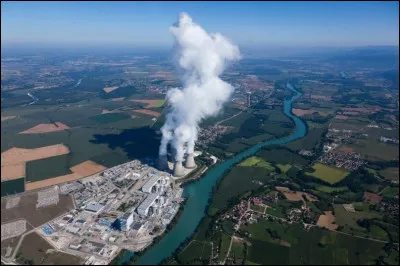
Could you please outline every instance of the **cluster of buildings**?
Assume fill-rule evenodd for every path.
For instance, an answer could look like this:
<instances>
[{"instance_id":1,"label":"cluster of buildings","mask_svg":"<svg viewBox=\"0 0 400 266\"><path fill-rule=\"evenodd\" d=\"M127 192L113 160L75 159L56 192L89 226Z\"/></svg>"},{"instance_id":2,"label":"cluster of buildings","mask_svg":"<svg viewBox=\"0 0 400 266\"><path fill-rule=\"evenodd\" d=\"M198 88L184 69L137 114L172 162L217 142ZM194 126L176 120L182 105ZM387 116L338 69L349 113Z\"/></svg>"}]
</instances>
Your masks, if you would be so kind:
<instances>
[{"instance_id":1,"label":"cluster of buildings","mask_svg":"<svg viewBox=\"0 0 400 266\"><path fill-rule=\"evenodd\" d=\"M353 171L357 169L365 163L362 159L360 154L355 152L346 152L335 149L322 155L319 159L319 161L329 165Z\"/></svg>"},{"instance_id":2,"label":"cluster of buildings","mask_svg":"<svg viewBox=\"0 0 400 266\"><path fill-rule=\"evenodd\" d=\"M379 139L381 142L388 143L399 144L399 139L397 138L390 138L382 136L381 135Z\"/></svg>"},{"instance_id":3,"label":"cluster of buildings","mask_svg":"<svg viewBox=\"0 0 400 266\"><path fill-rule=\"evenodd\" d=\"M220 135L225 134L228 128L227 126L218 125L215 125L206 127L200 129L198 135L198 139L196 144L200 146L205 146L210 143L216 140L216 138Z\"/></svg>"},{"instance_id":4,"label":"cluster of buildings","mask_svg":"<svg viewBox=\"0 0 400 266\"><path fill-rule=\"evenodd\" d=\"M57 249L84 258L92 264L107 264L123 249L138 251L151 244L154 238L163 233L178 211L182 201L181 197L183 190L175 184L170 173L163 172L135 160L124 164L119 165L92 176L55 187L55 190L62 194L71 194L77 207L68 213L51 221L36 231L44 237Z\"/></svg>"}]
</instances>

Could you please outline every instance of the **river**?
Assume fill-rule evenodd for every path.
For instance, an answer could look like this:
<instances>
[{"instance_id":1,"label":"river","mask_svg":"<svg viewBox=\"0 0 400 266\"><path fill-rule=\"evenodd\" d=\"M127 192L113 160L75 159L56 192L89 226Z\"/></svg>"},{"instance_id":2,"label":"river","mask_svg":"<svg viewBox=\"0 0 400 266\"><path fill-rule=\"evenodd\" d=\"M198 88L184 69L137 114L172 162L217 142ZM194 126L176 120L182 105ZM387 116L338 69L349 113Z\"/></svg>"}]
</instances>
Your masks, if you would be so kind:
<instances>
[{"instance_id":1,"label":"river","mask_svg":"<svg viewBox=\"0 0 400 266\"><path fill-rule=\"evenodd\" d=\"M242 152L210 169L207 174L196 182L191 183L184 187L183 196L187 198L183 212L180 217L178 223L156 244L145 253L136 263L136 265L153 265L158 264L163 260L171 256L175 250L179 247L181 243L193 234L201 220L204 216L213 188L219 179L223 177L226 172L233 167L233 165L241 161L245 158L254 154L263 147L276 144L284 144L303 137L306 133L307 129L304 123L296 116L291 113L292 103L300 97L301 93L296 90L289 82L286 87L296 93L293 97L284 101L284 114L294 120L296 127L295 131L291 135L278 139L271 140L258 144L243 152ZM124 255L120 263L123 264L130 258L132 253L128 252Z\"/></svg>"}]
</instances>

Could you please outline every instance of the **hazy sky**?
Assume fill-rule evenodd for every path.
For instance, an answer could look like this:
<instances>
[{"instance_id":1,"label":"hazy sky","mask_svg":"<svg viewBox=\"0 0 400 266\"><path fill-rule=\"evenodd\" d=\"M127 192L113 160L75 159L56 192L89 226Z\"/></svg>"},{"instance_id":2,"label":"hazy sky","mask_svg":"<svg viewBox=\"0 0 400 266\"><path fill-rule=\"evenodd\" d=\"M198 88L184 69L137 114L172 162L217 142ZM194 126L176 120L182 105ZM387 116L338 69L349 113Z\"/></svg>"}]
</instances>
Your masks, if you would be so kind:
<instances>
[{"instance_id":1,"label":"hazy sky","mask_svg":"<svg viewBox=\"0 0 400 266\"><path fill-rule=\"evenodd\" d=\"M1 1L1 43L31 43L51 45L61 44L96 45L167 46L172 45L172 38L168 30L170 25L176 21L179 12L184 11L209 32L220 32L238 44L244 46L271 46L280 45L303 46L350 46L373 45L399 45L399 5L398 1L388 2L115 2L7 2Z\"/></svg>"}]
</instances>

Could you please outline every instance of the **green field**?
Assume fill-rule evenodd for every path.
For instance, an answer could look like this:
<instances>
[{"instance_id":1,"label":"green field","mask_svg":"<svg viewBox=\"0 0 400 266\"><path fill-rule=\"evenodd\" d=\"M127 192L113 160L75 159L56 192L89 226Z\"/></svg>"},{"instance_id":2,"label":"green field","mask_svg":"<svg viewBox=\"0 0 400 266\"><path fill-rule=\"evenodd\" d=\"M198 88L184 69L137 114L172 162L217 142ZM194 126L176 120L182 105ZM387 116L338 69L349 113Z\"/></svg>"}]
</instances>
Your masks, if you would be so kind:
<instances>
[{"instance_id":1,"label":"green field","mask_svg":"<svg viewBox=\"0 0 400 266\"><path fill-rule=\"evenodd\" d=\"M259 206L251 204L250 206L250 210L251 209L258 212L263 213L265 212L265 207L261 206Z\"/></svg>"},{"instance_id":2,"label":"green field","mask_svg":"<svg viewBox=\"0 0 400 266\"><path fill-rule=\"evenodd\" d=\"M179 263L185 265L189 264L193 264L192 262L193 258L196 258L196 261L203 261L204 259L208 264L210 259L211 253L211 244L207 242L202 242L194 240L178 255Z\"/></svg>"},{"instance_id":3,"label":"green field","mask_svg":"<svg viewBox=\"0 0 400 266\"><path fill-rule=\"evenodd\" d=\"M277 167L284 173L285 173L293 166L290 164L277 164Z\"/></svg>"},{"instance_id":4,"label":"green field","mask_svg":"<svg viewBox=\"0 0 400 266\"><path fill-rule=\"evenodd\" d=\"M399 189L398 185L397 187L391 187L389 186L387 187L383 190L382 195L388 197L393 197L399 194Z\"/></svg>"},{"instance_id":5,"label":"green field","mask_svg":"<svg viewBox=\"0 0 400 266\"><path fill-rule=\"evenodd\" d=\"M316 188L319 192L320 191L327 193L341 192L348 191L348 188L344 186L340 187L321 186L317 186Z\"/></svg>"},{"instance_id":6,"label":"green field","mask_svg":"<svg viewBox=\"0 0 400 266\"><path fill-rule=\"evenodd\" d=\"M305 173L308 175L315 177L324 181L330 184L334 184L337 183L345 178L349 173L345 170L334 167L329 166L321 163L316 163L312 166L315 171L311 173L307 172Z\"/></svg>"},{"instance_id":7,"label":"green field","mask_svg":"<svg viewBox=\"0 0 400 266\"><path fill-rule=\"evenodd\" d=\"M354 233L354 234L363 236L367 236L368 234L367 230L365 228L361 227L357 224L357 220L362 219L367 219L378 218L380 217L379 213L374 212L367 209L364 211L357 211L354 213L346 211L343 206L339 204L335 204L334 209L336 220L335 220L337 225L342 226L344 227L342 231L348 233Z\"/></svg>"},{"instance_id":8,"label":"green field","mask_svg":"<svg viewBox=\"0 0 400 266\"><path fill-rule=\"evenodd\" d=\"M220 246L219 257L221 261L226 257L230 244L231 240L231 236L230 236L226 234L222 234L221 243L220 241Z\"/></svg>"},{"instance_id":9,"label":"green field","mask_svg":"<svg viewBox=\"0 0 400 266\"><path fill-rule=\"evenodd\" d=\"M261 158L259 157L254 156L247 158L247 159L239 164L239 166L246 167L259 167L272 171L274 170L274 167L269 163L265 161Z\"/></svg>"},{"instance_id":10,"label":"green field","mask_svg":"<svg viewBox=\"0 0 400 266\"><path fill-rule=\"evenodd\" d=\"M379 174L386 179L391 180L398 180L399 178L399 168L397 167L389 167L379 171Z\"/></svg>"},{"instance_id":11,"label":"green field","mask_svg":"<svg viewBox=\"0 0 400 266\"><path fill-rule=\"evenodd\" d=\"M92 119L99 123L109 123L116 122L122 120L128 119L132 118L128 115L123 113L105 113L107 114L103 114L97 115L92 117Z\"/></svg>"},{"instance_id":12,"label":"green field","mask_svg":"<svg viewBox=\"0 0 400 266\"><path fill-rule=\"evenodd\" d=\"M160 108L161 107L165 104L166 100L165 99L161 99L159 100L158 100L154 107L156 108Z\"/></svg>"}]
</instances>

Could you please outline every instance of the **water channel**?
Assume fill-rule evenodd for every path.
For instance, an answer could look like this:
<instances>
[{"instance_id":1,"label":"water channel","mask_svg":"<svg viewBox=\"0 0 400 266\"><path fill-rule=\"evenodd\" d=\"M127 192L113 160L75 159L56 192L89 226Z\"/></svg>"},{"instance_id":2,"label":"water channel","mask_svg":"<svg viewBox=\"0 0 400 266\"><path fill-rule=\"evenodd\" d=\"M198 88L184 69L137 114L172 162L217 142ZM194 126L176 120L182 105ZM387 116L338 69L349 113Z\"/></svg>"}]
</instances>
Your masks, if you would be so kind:
<instances>
[{"instance_id":1,"label":"water channel","mask_svg":"<svg viewBox=\"0 0 400 266\"><path fill-rule=\"evenodd\" d=\"M201 220L204 216L212 190L219 179L223 177L226 172L233 167L233 165L241 161L245 158L254 154L263 147L271 145L284 144L301 138L306 135L307 129L305 124L296 116L291 113L292 103L300 97L301 93L296 90L289 82L286 87L296 93L294 96L284 101L284 113L295 122L295 131L290 135L282 138L271 140L258 144L243 152L242 152L210 169L206 175L199 180L184 187L183 196L187 198L183 212L180 217L178 222L173 229L163 236L162 240L149 249L134 265L154 265L158 264L163 260L171 256L185 239L193 234ZM126 252L120 262L122 265L132 256L132 252Z\"/></svg>"}]
</instances>

